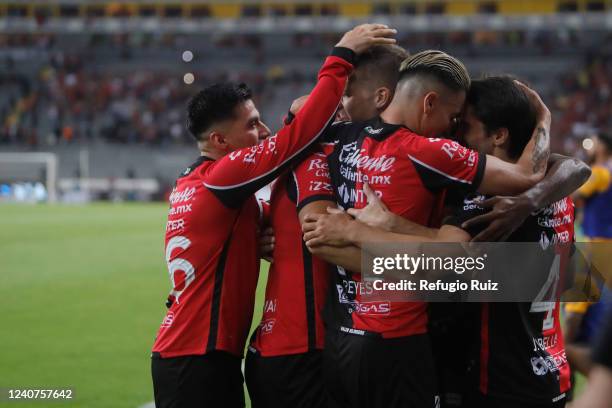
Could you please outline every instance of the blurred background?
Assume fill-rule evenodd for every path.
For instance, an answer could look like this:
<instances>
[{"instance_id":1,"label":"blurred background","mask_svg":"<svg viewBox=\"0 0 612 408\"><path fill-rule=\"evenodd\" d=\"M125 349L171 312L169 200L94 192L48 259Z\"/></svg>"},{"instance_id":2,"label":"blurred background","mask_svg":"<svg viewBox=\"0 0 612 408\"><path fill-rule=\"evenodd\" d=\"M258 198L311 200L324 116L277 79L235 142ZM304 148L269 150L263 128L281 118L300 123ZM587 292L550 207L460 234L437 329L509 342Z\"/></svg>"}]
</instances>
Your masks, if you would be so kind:
<instances>
[{"instance_id":1,"label":"blurred background","mask_svg":"<svg viewBox=\"0 0 612 408\"><path fill-rule=\"evenodd\" d=\"M312 89L319 65L343 32L362 22L384 22L398 29L399 44L413 52L437 47L462 59L474 78L486 74L514 74L535 87L553 112L552 150L584 159L596 132L612 130L612 0L458 0L454 1L398 0L380 1L228 0L206 1L0 0L0 203L0 237L0 304L4 313L0 338L0 387L73 388L74 400L52 405L59 407L151 407L150 350L165 309L164 303L170 287L164 256L164 230L168 208L164 201L180 171L195 160L199 152L185 127L185 108L189 97L212 82L226 80L244 81L254 90L256 103L267 124L276 131L292 100ZM260 321L268 263L262 264L253 326ZM20 407L41 407L40 402L24 403ZM59 205L22 205L47 202Z\"/></svg>"},{"instance_id":2,"label":"blurred background","mask_svg":"<svg viewBox=\"0 0 612 408\"><path fill-rule=\"evenodd\" d=\"M473 75L511 73L530 83L541 92L554 114L553 142L555 151L580 157L594 132L612 128L612 0L568 0L344 1L161 1L43 0L1 2L0 10L0 201L45 201L86 202L92 200L162 200L177 174L197 153L185 127L185 104L190 96L206 85L223 80L242 80L253 88L258 106L270 128L277 129L293 98L310 91L323 58L344 31L361 21L383 22L398 28L400 45L413 52L429 48L440 48L462 59Z\"/></svg>"}]
</instances>

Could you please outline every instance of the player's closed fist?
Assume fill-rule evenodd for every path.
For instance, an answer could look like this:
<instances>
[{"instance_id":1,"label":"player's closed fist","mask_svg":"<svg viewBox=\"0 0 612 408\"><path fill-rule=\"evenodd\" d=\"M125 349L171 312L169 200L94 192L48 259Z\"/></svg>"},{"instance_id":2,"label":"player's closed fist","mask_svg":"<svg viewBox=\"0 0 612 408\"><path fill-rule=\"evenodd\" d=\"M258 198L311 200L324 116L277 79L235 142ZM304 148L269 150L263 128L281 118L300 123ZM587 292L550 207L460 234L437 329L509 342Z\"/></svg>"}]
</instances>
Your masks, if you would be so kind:
<instances>
[{"instance_id":1,"label":"player's closed fist","mask_svg":"<svg viewBox=\"0 0 612 408\"><path fill-rule=\"evenodd\" d=\"M382 24L362 24L345 33L341 40L335 45L338 47L343 47L351 49L358 54L366 50L370 47L375 45L390 44L395 44L396 40L392 37L397 33L397 30L390 28L386 25Z\"/></svg>"}]
</instances>

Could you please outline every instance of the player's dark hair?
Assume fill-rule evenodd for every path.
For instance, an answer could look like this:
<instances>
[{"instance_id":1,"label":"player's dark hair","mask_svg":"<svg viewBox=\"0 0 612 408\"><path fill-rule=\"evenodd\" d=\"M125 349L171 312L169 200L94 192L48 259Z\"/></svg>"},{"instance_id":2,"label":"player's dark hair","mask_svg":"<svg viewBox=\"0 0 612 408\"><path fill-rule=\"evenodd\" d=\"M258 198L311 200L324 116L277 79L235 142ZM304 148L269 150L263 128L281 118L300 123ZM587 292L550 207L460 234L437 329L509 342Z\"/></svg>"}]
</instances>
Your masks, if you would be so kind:
<instances>
[{"instance_id":1,"label":"player's dark hair","mask_svg":"<svg viewBox=\"0 0 612 408\"><path fill-rule=\"evenodd\" d=\"M355 63L355 70L362 71L367 79L376 81L376 85L389 87L393 91L399 79L400 72L399 72L401 64L409 55L407 51L401 47L396 45L377 45L371 47L357 56Z\"/></svg>"},{"instance_id":2,"label":"player's dark hair","mask_svg":"<svg viewBox=\"0 0 612 408\"><path fill-rule=\"evenodd\" d=\"M607 152L612 154L612 135L611 135L607 133L599 133L597 136L598 140L603 143L607 151Z\"/></svg>"},{"instance_id":3,"label":"player's dark hair","mask_svg":"<svg viewBox=\"0 0 612 408\"><path fill-rule=\"evenodd\" d=\"M411 78L415 76L419 76L431 78L438 81L453 91L463 91L467 92L470 86L470 78L467 70L463 63L457 59L439 50L426 50L410 56L403 61L400 68L400 80Z\"/></svg>"},{"instance_id":4,"label":"player's dark hair","mask_svg":"<svg viewBox=\"0 0 612 408\"><path fill-rule=\"evenodd\" d=\"M517 86L512 78L504 76L496 76L472 81L466 100L468 105L472 108L474 115L484 124L485 130L489 134L501 128L508 128L509 142L508 155L512 158L518 158L531 138L533 132L536 125L536 113L526 94Z\"/></svg>"},{"instance_id":5,"label":"player's dark hair","mask_svg":"<svg viewBox=\"0 0 612 408\"><path fill-rule=\"evenodd\" d=\"M217 122L233 118L235 114L235 108L240 104L252 98L252 93L245 83L234 83L229 82L214 84L198 92L189 102L187 108L188 114L187 123L187 127L189 131L196 140L200 140L202 133L208 129Z\"/></svg>"}]
</instances>

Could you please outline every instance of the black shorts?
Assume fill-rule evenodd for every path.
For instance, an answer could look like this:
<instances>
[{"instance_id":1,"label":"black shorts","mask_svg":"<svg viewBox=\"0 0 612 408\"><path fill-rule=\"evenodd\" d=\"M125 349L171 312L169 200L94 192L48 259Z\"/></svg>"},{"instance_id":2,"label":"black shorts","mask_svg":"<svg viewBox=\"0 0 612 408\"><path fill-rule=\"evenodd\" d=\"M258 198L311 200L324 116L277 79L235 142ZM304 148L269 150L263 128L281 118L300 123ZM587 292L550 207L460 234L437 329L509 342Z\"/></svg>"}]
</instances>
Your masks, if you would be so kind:
<instances>
[{"instance_id":1,"label":"black shorts","mask_svg":"<svg viewBox=\"0 0 612 408\"><path fill-rule=\"evenodd\" d=\"M315 351L299 354L270 357L264 357L250 348L246 358L245 369L245 378L251 402L253 408L277 407L298 408L312 408L327 407L326 403L322 375L322 351Z\"/></svg>"},{"instance_id":2,"label":"black shorts","mask_svg":"<svg viewBox=\"0 0 612 408\"><path fill-rule=\"evenodd\" d=\"M192 408L216 407L241 408L245 406L243 383L241 364L242 359L222 351L214 351L204 355L167 358L161 358L155 352L152 358L152 372L155 402L156 408Z\"/></svg>"},{"instance_id":3,"label":"black shorts","mask_svg":"<svg viewBox=\"0 0 612 408\"><path fill-rule=\"evenodd\" d=\"M469 394L467 404L471 408L518 408L516 407L525 408L564 408L566 404L566 399L564 398L557 402L541 403L530 403L518 402L514 400L504 399L488 396L478 393Z\"/></svg>"},{"instance_id":4,"label":"black shorts","mask_svg":"<svg viewBox=\"0 0 612 408\"><path fill-rule=\"evenodd\" d=\"M336 330L327 330L323 364L324 378L330 407L373 408L438 408L440 403L436 390L436 379L430 343L427 335L419 335L389 339L384 339L373 334L364 336L346 333Z\"/></svg>"}]
</instances>

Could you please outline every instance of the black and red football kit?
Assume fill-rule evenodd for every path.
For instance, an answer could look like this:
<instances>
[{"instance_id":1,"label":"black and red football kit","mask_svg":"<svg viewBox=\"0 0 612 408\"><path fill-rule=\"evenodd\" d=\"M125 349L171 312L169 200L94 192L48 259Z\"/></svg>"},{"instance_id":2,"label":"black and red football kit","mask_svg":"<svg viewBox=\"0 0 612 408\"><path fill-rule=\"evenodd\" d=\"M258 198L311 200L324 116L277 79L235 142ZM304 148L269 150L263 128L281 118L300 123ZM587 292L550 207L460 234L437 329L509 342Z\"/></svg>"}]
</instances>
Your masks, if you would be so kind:
<instances>
[{"instance_id":1,"label":"black and red football kit","mask_svg":"<svg viewBox=\"0 0 612 408\"><path fill-rule=\"evenodd\" d=\"M470 388L466 394L469 407L491 407L495 408L509 406L534 407L551 407L564 406L566 393L570 388L570 372L565 351L559 315L559 300L536 302L470 304L465 326L454 334L459 337L466 332L473 334L466 343L472 345L469 358ZM544 250L551 245L568 248L574 240L574 205L570 198L565 198L533 213L525 221L509 238L506 242L538 242ZM457 204L453 213L444 223L459 226L465 221L487 212L475 202L476 195L469 195ZM473 236L487 226L475 226L467 232ZM550 253L541 256L550 256L551 266L554 259ZM449 340L456 337L450 335Z\"/></svg>"},{"instance_id":2,"label":"black and red football kit","mask_svg":"<svg viewBox=\"0 0 612 408\"><path fill-rule=\"evenodd\" d=\"M317 149L304 160L279 177L273 185L270 201L270 226L274 229L275 243L273 257L268 276L262 320L253 336L246 359L246 381L253 407L285 406L314 408L325 406L323 382L321 372L321 353L324 343L324 329L322 314L330 279L330 265L318 258L311 255L302 238L302 231L298 216L299 211L307 204L322 200L335 202L325 154Z\"/></svg>"},{"instance_id":3,"label":"black and red football kit","mask_svg":"<svg viewBox=\"0 0 612 408\"><path fill-rule=\"evenodd\" d=\"M435 407L435 376L427 331L427 304L422 302L369 301L363 297L372 292L371 282L363 282L359 275L337 266L330 292L330 301L325 313L328 332L326 339L325 363L332 402L338 405ZM441 208L445 189L452 188L468 192L477 189L483 176L486 157L451 140L422 137L403 126L384 123L379 117L365 122L336 124L325 133L325 141L334 145L333 152L327 157L337 203L344 208L363 208L368 202L361 188L366 181L392 212L422 225L432 225ZM366 372L384 372L386 366L389 376L376 382ZM355 365L355 361L361 361L359 370ZM397 393L400 387L408 392ZM385 355L389 358L371 357Z\"/></svg>"},{"instance_id":4,"label":"black and red football kit","mask_svg":"<svg viewBox=\"0 0 612 408\"><path fill-rule=\"evenodd\" d=\"M318 74L318 82L304 105L291 122L274 135L255 146L234 151L217 160L201 157L178 178L170 199L171 206L166 227L166 256L172 287L168 302L169 309L158 332L153 348L154 384L155 385L156 360L220 352L227 353L238 359L242 357L251 322L259 268L258 240L257 231L260 212L254 193L263 186L269 183L290 165L291 161L315 141L333 119L352 69L353 51L337 47L326 60ZM209 401L217 391L203 384L201 398ZM174 405L185 406L192 402L177 399ZM159 392L173 392L155 387L156 397Z\"/></svg>"}]
</instances>

